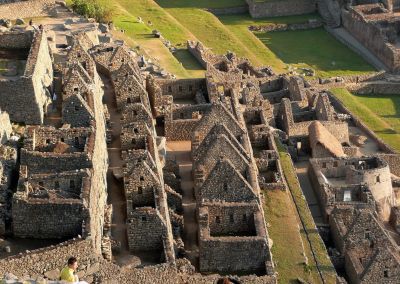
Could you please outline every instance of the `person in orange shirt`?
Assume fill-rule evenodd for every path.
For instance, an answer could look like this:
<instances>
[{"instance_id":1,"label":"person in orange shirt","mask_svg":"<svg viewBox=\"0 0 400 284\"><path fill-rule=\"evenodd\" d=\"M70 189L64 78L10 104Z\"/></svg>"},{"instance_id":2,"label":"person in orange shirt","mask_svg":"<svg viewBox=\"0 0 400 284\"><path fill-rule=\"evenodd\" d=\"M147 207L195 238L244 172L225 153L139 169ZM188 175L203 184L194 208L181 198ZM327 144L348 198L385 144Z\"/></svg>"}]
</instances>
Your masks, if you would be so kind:
<instances>
[{"instance_id":1,"label":"person in orange shirt","mask_svg":"<svg viewBox=\"0 0 400 284\"><path fill-rule=\"evenodd\" d=\"M62 269L61 272L60 276L60 280L63 281L71 283L75 283L79 281L77 275L75 275L75 273L78 267L78 263L77 258L73 257L71 257L68 259L67 266Z\"/></svg>"}]
</instances>

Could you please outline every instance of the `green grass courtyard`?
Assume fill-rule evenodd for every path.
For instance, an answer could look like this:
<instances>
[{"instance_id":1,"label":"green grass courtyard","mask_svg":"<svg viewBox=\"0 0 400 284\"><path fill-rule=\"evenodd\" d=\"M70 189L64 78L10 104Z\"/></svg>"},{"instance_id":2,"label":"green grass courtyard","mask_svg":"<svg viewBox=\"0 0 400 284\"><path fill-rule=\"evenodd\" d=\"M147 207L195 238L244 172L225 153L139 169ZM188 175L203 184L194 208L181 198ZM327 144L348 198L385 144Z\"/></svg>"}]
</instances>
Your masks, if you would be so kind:
<instances>
[{"instance_id":1,"label":"green grass courtyard","mask_svg":"<svg viewBox=\"0 0 400 284\"><path fill-rule=\"evenodd\" d=\"M398 94L389 95L375 94L363 95L350 93L348 90L341 88L336 88L331 90L334 95L355 115L360 119L383 140L394 149L400 152L400 95Z\"/></svg>"},{"instance_id":2,"label":"green grass courtyard","mask_svg":"<svg viewBox=\"0 0 400 284\"><path fill-rule=\"evenodd\" d=\"M249 25L264 25L272 23L299 23L320 17L316 14L298 16L258 19L253 19L247 14L236 15L216 16L206 10L208 8L220 8L242 6L246 4L244 0L222 0L218 1L204 0L116 0L113 4L116 11L114 18L115 25L120 29L125 30L125 34L119 36L127 38L133 44L141 45L143 53L155 56L162 67L182 78L195 77L203 77L204 71L200 65L189 53L186 48L186 40L200 40L215 53L224 54L229 50L234 52L239 56L249 58L251 62L257 66L270 65L277 73L288 72L288 65L314 68L318 76L330 76L354 74L359 74L373 71L372 67L362 60L359 56L337 41L322 29L296 32L277 32L265 34L255 34L248 30ZM151 33L154 29L159 30L165 39L178 48L178 52L172 54L159 40L152 37ZM143 19L142 24L137 21L138 17Z\"/></svg>"}]
</instances>

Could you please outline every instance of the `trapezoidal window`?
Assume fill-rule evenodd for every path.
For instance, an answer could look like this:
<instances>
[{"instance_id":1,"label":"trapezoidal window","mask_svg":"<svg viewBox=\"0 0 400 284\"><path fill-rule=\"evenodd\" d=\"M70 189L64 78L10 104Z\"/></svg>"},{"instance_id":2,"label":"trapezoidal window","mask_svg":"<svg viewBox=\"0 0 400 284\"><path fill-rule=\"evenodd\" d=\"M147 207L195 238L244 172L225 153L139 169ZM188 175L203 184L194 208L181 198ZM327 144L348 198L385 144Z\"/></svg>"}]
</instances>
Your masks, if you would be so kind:
<instances>
[{"instance_id":1,"label":"trapezoidal window","mask_svg":"<svg viewBox=\"0 0 400 284\"><path fill-rule=\"evenodd\" d=\"M384 278L389 278L390 277L389 274L390 276L389 270L385 269L387 270L382 271L384 272Z\"/></svg>"}]
</instances>

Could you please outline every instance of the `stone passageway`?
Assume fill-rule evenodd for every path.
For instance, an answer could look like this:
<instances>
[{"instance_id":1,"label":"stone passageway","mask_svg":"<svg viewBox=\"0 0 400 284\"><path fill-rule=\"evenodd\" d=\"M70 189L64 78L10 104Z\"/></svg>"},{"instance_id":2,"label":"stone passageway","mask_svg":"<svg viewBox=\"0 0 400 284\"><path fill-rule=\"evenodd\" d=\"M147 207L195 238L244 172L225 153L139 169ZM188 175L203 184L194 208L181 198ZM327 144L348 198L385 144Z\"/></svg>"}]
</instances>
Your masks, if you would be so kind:
<instances>
[{"instance_id":1,"label":"stone passageway","mask_svg":"<svg viewBox=\"0 0 400 284\"><path fill-rule=\"evenodd\" d=\"M126 200L121 173L123 162L121 156L121 142L120 138L121 128L120 120L121 114L117 111L115 93L110 79L105 76L101 76L104 86L104 102L107 106L110 118L111 140L108 141L109 168L107 174L108 196L108 203L113 205L112 228L111 230L112 238L120 243L120 249L118 253L113 255L116 261L121 265L130 263L128 262L132 257L129 253L126 222L127 216Z\"/></svg>"},{"instance_id":2,"label":"stone passageway","mask_svg":"<svg viewBox=\"0 0 400 284\"><path fill-rule=\"evenodd\" d=\"M195 267L198 267L198 256L199 252L198 247L198 227L196 215L196 201L194 191L194 187L192 175L191 145L191 141L169 141L167 144L167 158L169 159L176 160L179 166L179 171L181 179L182 197L184 224L184 230L182 238L183 240L187 257Z\"/></svg>"}]
</instances>

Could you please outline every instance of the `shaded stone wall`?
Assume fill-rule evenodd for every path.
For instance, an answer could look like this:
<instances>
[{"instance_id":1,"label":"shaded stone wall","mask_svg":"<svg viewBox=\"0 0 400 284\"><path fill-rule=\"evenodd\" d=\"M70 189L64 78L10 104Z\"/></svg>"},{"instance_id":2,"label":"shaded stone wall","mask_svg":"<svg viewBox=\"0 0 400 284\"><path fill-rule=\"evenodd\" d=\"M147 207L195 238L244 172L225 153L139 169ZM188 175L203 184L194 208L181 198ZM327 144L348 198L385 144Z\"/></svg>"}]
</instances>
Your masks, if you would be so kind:
<instances>
[{"instance_id":1,"label":"shaded stone wall","mask_svg":"<svg viewBox=\"0 0 400 284\"><path fill-rule=\"evenodd\" d=\"M247 272L265 271L265 261L267 258L268 245L265 238L258 237L248 238L228 237L230 238L217 238L201 239L199 243L200 263L200 271L205 272L227 272L231 271L244 272L249 273Z\"/></svg>"},{"instance_id":2,"label":"shaded stone wall","mask_svg":"<svg viewBox=\"0 0 400 284\"><path fill-rule=\"evenodd\" d=\"M316 11L316 0L285 0L267 1L263 2L255 0L246 0L249 6L250 15L254 18L271 17L282 16L297 15L311 13Z\"/></svg>"},{"instance_id":3,"label":"shaded stone wall","mask_svg":"<svg viewBox=\"0 0 400 284\"><path fill-rule=\"evenodd\" d=\"M30 124L42 124L44 115L47 110L47 106L50 102L50 95L46 88L52 84L53 76L52 60L49 49L48 43L44 32L36 32L32 40L24 74L23 76L12 80L0 79L0 106L3 110L8 112L12 121ZM26 40L31 35L17 35L17 46L24 45ZM11 49L13 47L9 45ZM26 102L23 104L20 102ZM12 39L7 39L11 41Z\"/></svg>"},{"instance_id":4,"label":"shaded stone wall","mask_svg":"<svg viewBox=\"0 0 400 284\"><path fill-rule=\"evenodd\" d=\"M64 203L54 201L50 203L48 200L24 200L14 196L12 207L13 205L13 232L15 237L30 238L60 238L75 237L82 234L82 224L84 215L82 202L78 200L74 202L68 200Z\"/></svg>"},{"instance_id":5,"label":"shaded stone wall","mask_svg":"<svg viewBox=\"0 0 400 284\"><path fill-rule=\"evenodd\" d=\"M361 14L351 8L348 10L342 10L342 22L344 27L357 39L379 58L392 72L396 72L400 70L400 57L398 48L387 42L387 39L383 37L382 32L375 24L366 20Z\"/></svg>"},{"instance_id":6,"label":"shaded stone wall","mask_svg":"<svg viewBox=\"0 0 400 284\"><path fill-rule=\"evenodd\" d=\"M167 95L171 95L175 99L189 99L194 100L197 92L199 91L206 92L206 83L205 79L190 79L168 80L164 79L162 80L155 80L156 84L161 88L163 94Z\"/></svg>"},{"instance_id":7,"label":"shaded stone wall","mask_svg":"<svg viewBox=\"0 0 400 284\"><path fill-rule=\"evenodd\" d=\"M254 214L257 214L256 209L251 204L241 205L236 204L230 207L226 206L207 206L208 212L210 237L227 236L233 235L238 236L256 236L256 231L254 219L255 218Z\"/></svg>"}]
</instances>

